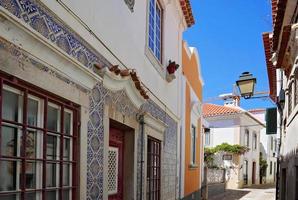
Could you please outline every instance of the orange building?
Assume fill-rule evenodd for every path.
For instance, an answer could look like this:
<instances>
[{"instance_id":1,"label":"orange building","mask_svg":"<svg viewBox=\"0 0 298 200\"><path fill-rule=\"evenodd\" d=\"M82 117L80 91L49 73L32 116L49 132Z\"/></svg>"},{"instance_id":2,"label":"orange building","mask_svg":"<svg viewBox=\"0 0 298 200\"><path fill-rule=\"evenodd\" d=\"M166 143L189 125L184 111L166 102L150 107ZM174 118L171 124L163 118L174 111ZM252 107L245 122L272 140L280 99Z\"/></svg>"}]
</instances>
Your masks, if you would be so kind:
<instances>
[{"instance_id":1,"label":"orange building","mask_svg":"<svg viewBox=\"0 0 298 200\"><path fill-rule=\"evenodd\" d=\"M186 42L183 42L182 55L182 70L183 74L182 79L182 91L181 102L182 106L181 121L181 134L180 139L181 145L180 147L181 155L180 188L180 199L200 199L201 179L203 158L202 127L201 111L202 105L202 95L203 81L201 71L199 56L196 48L188 46Z\"/></svg>"}]
</instances>

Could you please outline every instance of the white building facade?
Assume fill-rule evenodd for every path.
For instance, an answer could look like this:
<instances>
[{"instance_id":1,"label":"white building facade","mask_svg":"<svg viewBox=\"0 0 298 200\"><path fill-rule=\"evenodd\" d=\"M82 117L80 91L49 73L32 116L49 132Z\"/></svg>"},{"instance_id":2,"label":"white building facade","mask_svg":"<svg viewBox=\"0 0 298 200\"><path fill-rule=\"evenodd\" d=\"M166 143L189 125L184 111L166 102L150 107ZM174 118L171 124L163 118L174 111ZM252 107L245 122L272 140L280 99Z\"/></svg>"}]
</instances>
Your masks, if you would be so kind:
<instances>
[{"instance_id":1,"label":"white building facade","mask_svg":"<svg viewBox=\"0 0 298 200\"><path fill-rule=\"evenodd\" d=\"M209 122L210 133L205 134L205 147L214 147L223 143L227 143L234 146L236 144L248 147L249 151L242 155L232 155L232 160L225 160L222 154L220 154L221 157L216 159L217 164L227 169L226 176L227 174L227 182L226 187L232 189L241 188L255 184L259 184L259 163L260 141L260 130L264 128L264 124L248 112L239 107L228 105L230 106L222 106L210 104L205 104L203 107L204 118Z\"/></svg>"},{"instance_id":2,"label":"white building facade","mask_svg":"<svg viewBox=\"0 0 298 200\"><path fill-rule=\"evenodd\" d=\"M262 184L271 184L275 183L276 179L277 165L277 157L278 141L277 134L267 135L266 132L266 128L264 128L260 130L260 152L261 154L263 159L266 160L267 164L266 175L262 180ZM265 118L266 114L266 109L256 109L254 110L249 110L250 114L251 113L262 122L266 124Z\"/></svg>"},{"instance_id":3,"label":"white building facade","mask_svg":"<svg viewBox=\"0 0 298 200\"><path fill-rule=\"evenodd\" d=\"M178 132L180 109L180 86L181 67L175 73L177 79L168 79L168 67L170 59L181 66L182 32L194 23L189 1L173 1L155 0L137 1L131 0L89 1L63 0L55 1L41 0L2 0L0 4L0 91L1 99L0 120L1 124L0 179L5 181L0 182L0 199L93 199L176 199L178 195L178 166L179 136Z\"/></svg>"}]
</instances>

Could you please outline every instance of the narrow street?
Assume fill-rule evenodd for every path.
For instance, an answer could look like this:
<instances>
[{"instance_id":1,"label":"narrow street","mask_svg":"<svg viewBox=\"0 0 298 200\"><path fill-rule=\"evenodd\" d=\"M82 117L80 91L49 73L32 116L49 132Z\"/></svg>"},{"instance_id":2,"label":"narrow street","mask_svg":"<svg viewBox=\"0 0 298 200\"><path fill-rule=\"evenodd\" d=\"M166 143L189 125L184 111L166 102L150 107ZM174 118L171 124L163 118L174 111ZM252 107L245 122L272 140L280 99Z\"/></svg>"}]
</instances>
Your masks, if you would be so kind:
<instances>
[{"instance_id":1,"label":"narrow street","mask_svg":"<svg viewBox=\"0 0 298 200\"><path fill-rule=\"evenodd\" d=\"M223 194L212 198L209 198L209 200L274 200L275 198L275 189L274 187L272 188L264 188L266 189L260 188L249 188L234 190L225 190L227 191Z\"/></svg>"}]
</instances>

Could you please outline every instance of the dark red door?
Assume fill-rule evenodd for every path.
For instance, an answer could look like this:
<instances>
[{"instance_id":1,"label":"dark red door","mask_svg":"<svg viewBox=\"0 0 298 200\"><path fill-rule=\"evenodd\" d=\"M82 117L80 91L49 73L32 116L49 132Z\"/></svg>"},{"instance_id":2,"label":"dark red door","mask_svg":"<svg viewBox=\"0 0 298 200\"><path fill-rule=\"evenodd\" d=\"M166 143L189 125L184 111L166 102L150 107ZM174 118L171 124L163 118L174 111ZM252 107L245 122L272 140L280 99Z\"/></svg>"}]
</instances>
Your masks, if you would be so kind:
<instances>
[{"instance_id":1,"label":"dark red door","mask_svg":"<svg viewBox=\"0 0 298 200\"><path fill-rule=\"evenodd\" d=\"M109 143L108 164L108 191L109 195L108 199L111 200L122 200L123 198L123 163L124 141L124 135L123 131L114 128L110 128L109 139Z\"/></svg>"},{"instance_id":2,"label":"dark red door","mask_svg":"<svg viewBox=\"0 0 298 200\"><path fill-rule=\"evenodd\" d=\"M256 180L255 182L256 174L256 162L253 162L252 171L252 184L255 184Z\"/></svg>"}]
</instances>

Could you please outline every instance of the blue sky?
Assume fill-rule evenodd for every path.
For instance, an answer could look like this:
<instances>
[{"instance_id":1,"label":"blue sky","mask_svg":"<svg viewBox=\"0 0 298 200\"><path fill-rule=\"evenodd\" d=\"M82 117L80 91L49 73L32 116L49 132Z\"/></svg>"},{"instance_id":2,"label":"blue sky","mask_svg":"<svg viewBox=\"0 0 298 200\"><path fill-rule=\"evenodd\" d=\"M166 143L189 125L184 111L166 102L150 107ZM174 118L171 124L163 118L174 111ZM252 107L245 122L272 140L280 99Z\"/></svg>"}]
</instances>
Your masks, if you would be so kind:
<instances>
[{"instance_id":1,"label":"blue sky","mask_svg":"<svg viewBox=\"0 0 298 200\"><path fill-rule=\"evenodd\" d=\"M200 55L202 71L205 83L203 95L205 100L213 97L217 97L220 94L232 92L232 86L242 72L247 71L251 72L257 79L256 91L268 91L269 89L262 38L262 32L272 31L271 22L271 9L269 0L191 0L192 7L195 18L196 24L184 33L184 38L190 46L197 47ZM241 106L246 109L269 107L275 106L267 99L247 100L241 99ZM217 104L223 104L219 101L211 102Z\"/></svg>"}]
</instances>

